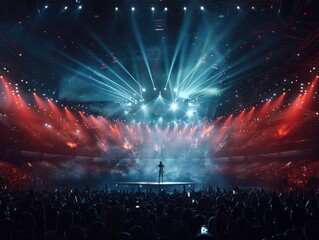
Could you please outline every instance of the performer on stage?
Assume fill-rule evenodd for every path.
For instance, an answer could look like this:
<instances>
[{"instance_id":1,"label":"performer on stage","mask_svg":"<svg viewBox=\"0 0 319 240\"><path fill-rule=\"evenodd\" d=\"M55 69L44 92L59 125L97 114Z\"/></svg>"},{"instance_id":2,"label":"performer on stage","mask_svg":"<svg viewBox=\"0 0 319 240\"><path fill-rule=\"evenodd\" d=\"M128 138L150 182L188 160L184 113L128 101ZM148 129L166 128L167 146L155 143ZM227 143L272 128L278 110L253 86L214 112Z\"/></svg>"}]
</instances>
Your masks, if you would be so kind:
<instances>
[{"instance_id":1,"label":"performer on stage","mask_svg":"<svg viewBox=\"0 0 319 240\"><path fill-rule=\"evenodd\" d=\"M161 161L159 165L158 164L156 168L159 172L159 178L158 183L160 183L162 179L162 183L163 181L164 167L164 166Z\"/></svg>"}]
</instances>

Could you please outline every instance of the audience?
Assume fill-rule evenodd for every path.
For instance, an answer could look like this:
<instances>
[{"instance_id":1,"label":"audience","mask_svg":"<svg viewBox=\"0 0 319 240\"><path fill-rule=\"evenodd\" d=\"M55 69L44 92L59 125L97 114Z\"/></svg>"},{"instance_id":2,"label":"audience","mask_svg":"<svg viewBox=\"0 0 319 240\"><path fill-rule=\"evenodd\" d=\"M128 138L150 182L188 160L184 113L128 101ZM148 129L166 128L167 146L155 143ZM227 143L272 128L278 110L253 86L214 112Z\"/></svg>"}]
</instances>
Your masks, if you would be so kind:
<instances>
[{"instance_id":1,"label":"audience","mask_svg":"<svg viewBox=\"0 0 319 240\"><path fill-rule=\"evenodd\" d=\"M168 193L164 191L154 192L151 188L144 192L139 190L125 191L105 189L101 190L87 188L83 190L75 189L69 189L34 191L13 191L2 188L0 194L0 235L2 240L14 240L18 239L31 240L49 240L53 239L62 240L107 240L178 240L209 239L222 240L234 239L238 240L263 239L294 239L309 240L316 239L319 235L318 192L297 191L282 193L268 192L262 189L247 190L236 188L228 190L216 188L209 188L205 190L191 191L189 195L185 190Z\"/></svg>"}]
</instances>

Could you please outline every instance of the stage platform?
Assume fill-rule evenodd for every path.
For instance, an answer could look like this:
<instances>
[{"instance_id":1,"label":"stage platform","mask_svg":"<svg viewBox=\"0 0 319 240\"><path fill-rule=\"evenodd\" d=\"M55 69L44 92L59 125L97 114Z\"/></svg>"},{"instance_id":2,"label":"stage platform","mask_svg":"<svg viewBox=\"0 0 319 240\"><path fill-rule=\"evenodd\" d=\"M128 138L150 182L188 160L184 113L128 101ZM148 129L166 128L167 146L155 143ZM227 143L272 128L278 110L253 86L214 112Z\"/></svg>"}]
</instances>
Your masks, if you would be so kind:
<instances>
[{"instance_id":1,"label":"stage platform","mask_svg":"<svg viewBox=\"0 0 319 240\"><path fill-rule=\"evenodd\" d=\"M126 190L139 188L140 189L160 189L165 190L171 192L176 189L177 190L183 190L185 185L185 188L190 190L193 189L197 189L195 190L207 188L208 184L203 182L178 182L170 181L158 183L159 182L148 182L144 181L136 182L126 182L122 181L124 182L110 182L106 183L107 186L111 188Z\"/></svg>"},{"instance_id":2,"label":"stage platform","mask_svg":"<svg viewBox=\"0 0 319 240\"><path fill-rule=\"evenodd\" d=\"M169 186L186 185L201 185L205 183L199 182L160 182L162 183L154 182L144 182L140 181L142 182L110 182L107 184L118 185L132 185L136 186L140 185L147 186Z\"/></svg>"}]
</instances>

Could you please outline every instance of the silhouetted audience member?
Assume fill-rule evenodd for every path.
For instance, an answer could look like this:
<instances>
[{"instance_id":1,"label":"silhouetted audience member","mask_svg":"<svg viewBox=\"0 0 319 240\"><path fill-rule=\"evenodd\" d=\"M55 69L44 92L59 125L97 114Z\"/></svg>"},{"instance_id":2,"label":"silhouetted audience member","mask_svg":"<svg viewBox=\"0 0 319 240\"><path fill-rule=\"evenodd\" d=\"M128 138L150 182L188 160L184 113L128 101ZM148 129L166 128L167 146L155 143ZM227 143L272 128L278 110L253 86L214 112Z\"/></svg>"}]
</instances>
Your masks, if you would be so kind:
<instances>
[{"instance_id":1,"label":"silhouetted audience member","mask_svg":"<svg viewBox=\"0 0 319 240\"><path fill-rule=\"evenodd\" d=\"M85 238L85 233L83 229L79 227L72 227L68 232L66 236L66 239L69 240L84 240Z\"/></svg>"},{"instance_id":2,"label":"silhouetted audience member","mask_svg":"<svg viewBox=\"0 0 319 240\"><path fill-rule=\"evenodd\" d=\"M133 239L134 240L146 240L146 237L144 229L140 226L138 225L133 226L130 230L130 233Z\"/></svg>"},{"instance_id":3,"label":"silhouetted audience member","mask_svg":"<svg viewBox=\"0 0 319 240\"><path fill-rule=\"evenodd\" d=\"M126 232L120 232L119 235L118 240L133 240L132 236L128 233Z\"/></svg>"},{"instance_id":4,"label":"silhouetted audience member","mask_svg":"<svg viewBox=\"0 0 319 240\"><path fill-rule=\"evenodd\" d=\"M305 239L306 240L315 240L319 238L319 221L317 220L311 220L307 222L306 222L304 226L303 232Z\"/></svg>"},{"instance_id":5,"label":"silhouetted audience member","mask_svg":"<svg viewBox=\"0 0 319 240\"><path fill-rule=\"evenodd\" d=\"M72 211L62 211L58 216L57 227L55 231L47 233L46 238L48 240L62 240L67 239L67 232L72 226L74 217Z\"/></svg>"}]
</instances>

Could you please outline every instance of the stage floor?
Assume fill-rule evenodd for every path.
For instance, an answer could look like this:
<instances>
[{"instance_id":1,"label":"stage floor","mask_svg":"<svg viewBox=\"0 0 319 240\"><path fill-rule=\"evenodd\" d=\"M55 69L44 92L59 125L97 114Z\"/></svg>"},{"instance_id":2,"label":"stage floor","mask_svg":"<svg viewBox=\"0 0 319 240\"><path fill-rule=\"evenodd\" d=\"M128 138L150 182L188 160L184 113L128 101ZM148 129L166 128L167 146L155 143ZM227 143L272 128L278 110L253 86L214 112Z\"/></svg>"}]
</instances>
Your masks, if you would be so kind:
<instances>
[{"instance_id":1,"label":"stage floor","mask_svg":"<svg viewBox=\"0 0 319 240\"><path fill-rule=\"evenodd\" d=\"M105 184L112 189L125 190L129 190L138 188L139 190L143 191L143 189L145 190L152 189L156 191L156 189L161 191L165 190L166 192L170 192L172 193L176 190L181 191L185 190L190 191L193 189L206 189L204 188L208 186L204 183L200 182L180 182L168 181L159 183L157 182L150 182L144 181L128 182L125 181L121 182L109 182Z\"/></svg>"},{"instance_id":2,"label":"stage floor","mask_svg":"<svg viewBox=\"0 0 319 240\"><path fill-rule=\"evenodd\" d=\"M169 186L186 185L202 185L206 183L198 182L160 182L162 183L155 182L146 182L140 181L142 182L110 182L106 184L119 185L132 185L136 186L140 185L145 186Z\"/></svg>"}]
</instances>

